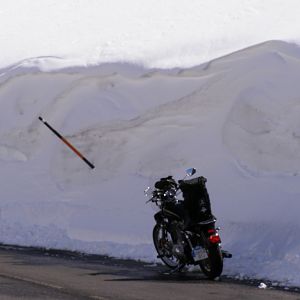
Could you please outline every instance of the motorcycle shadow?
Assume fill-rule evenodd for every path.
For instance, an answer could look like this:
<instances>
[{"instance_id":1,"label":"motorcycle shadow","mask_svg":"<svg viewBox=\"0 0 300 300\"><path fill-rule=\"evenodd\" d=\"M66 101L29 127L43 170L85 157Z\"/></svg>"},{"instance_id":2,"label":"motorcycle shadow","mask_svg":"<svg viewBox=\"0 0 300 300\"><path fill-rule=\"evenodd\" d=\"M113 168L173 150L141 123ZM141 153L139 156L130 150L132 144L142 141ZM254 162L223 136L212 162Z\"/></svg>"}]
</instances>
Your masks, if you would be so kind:
<instances>
[{"instance_id":1,"label":"motorcycle shadow","mask_svg":"<svg viewBox=\"0 0 300 300\"><path fill-rule=\"evenodd\" d=\"M170 283L174 283L178 282L183 283L189 283L189 284L193 283L198 284L201 282L206 283L216 281L221 281L220 277L214 280L211 280L204 276L200 271L198 272L185 270L179 272L171 273L169 269L155 268L152 270L146 269L143 271L139 270L138 273L136 270L132 271L126 270L122 270L110 272L111 271L105 272L97 272L88 275L94 276L98 276L105 275L114 276L117 278L110 278L104 279L104 281L113 282L120 282L143 281L150 281L154 282L156 281Z\"/></svg>"}]
</instances>

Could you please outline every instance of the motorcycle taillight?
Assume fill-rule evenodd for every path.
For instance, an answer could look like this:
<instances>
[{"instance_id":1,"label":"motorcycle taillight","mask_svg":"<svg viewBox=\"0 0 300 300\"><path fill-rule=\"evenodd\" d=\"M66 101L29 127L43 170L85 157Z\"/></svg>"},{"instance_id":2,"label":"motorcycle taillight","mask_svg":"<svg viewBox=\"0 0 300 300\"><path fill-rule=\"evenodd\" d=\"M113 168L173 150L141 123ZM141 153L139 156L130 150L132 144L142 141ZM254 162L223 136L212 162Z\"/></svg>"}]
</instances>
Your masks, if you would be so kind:
<instances>
[{"instance_id":1,"label":"motorcycle taillight","mask_svg":"<svg viewBox=\"0 0 300 300\"><path fill-rule=\"evenodd\" d=\"M217 234L219 233L215 233L215 234L209 236L209 240L212 244L216 244L221 243L221 240L219 235Z\"/></svg>"}]
</instances>

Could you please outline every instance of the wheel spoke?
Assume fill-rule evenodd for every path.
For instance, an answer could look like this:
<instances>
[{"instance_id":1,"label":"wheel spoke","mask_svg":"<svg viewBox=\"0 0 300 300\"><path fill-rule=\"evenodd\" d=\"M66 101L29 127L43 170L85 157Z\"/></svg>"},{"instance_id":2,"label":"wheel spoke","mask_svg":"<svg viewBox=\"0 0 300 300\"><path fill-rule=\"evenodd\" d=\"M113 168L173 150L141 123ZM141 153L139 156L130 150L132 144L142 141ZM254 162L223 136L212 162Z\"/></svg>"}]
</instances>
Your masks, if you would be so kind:
<instances>
[{"instance_id":1,"label":"wheel spoke","mask_svg":"<svg viewBox=\"0 0 300 300\"><path fill-rule=\"evenodd\" d=\"M157 225L156 224L153 234L154 244L159 255L159 256L166 265L173 269L173 268L177 268L179 264L178 258L174 256L172 251L173 247L173 243L172 241L171 234L164 227Z\"/></svg>"}]
</instances>

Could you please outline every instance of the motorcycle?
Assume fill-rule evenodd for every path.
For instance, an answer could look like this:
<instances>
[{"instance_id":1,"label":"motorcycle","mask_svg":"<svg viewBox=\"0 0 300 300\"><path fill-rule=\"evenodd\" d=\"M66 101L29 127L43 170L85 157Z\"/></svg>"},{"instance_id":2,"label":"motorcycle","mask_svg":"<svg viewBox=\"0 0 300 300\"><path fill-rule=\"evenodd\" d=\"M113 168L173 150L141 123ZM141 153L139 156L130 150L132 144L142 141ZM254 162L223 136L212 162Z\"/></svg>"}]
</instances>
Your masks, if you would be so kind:
<instances>
[{"instance_id":1,"label":"motorcycle","mask_svg":"<svg viewBox=\"0 0 300 300\"><path fill-rule=\"evenodd\" d=\"M156 223L153 229L153 241L159 258L163 261L165 265L172 269L171 273L182 270L186 265L199 265L202 271L210 280L220 276L223 270L223 258L229 258L233 256L228 252L221 249L221 239L219 234L220 228L215 226L216 218L212 215L211 211L209 195L206 189L206 178L202 177L186 180L186 177L190 177L196 173L196 168L187 169L185 178L176 182L171 175L161 179L155 183L154 189L149 187L145 191L145 195L151 198L146 203L154 203L158 211L154 216ZM184 200L178 200L178 194L182 192Z\"/></svg>"}]
</instances>

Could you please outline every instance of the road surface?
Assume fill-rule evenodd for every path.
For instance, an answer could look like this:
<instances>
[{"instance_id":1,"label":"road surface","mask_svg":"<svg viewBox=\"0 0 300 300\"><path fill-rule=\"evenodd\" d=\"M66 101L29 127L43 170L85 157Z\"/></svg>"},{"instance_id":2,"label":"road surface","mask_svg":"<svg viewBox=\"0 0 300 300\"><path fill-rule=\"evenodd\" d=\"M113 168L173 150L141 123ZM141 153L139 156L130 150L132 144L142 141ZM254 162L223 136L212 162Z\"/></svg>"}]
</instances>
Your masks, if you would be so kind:
<instances>
[{"instance_id":1,"label":"road surface","mask_svg":"<svg viewBox=\"0 0 300 300\"><path fill-rule=\"evenodd\" d=\"M132 261L112 259L104 256L87 256L70 252L56 251L48 251L29 248L12 247L1 245L0 250L0 299L12 300L17 299L98 299L105 300L114 299L131 300L135 299L152 300L176 300L203 299L207 300L238 299L256 299L289 300L300 299L300 294L269 289L262 290L254 286L238 283L226 278L222 278L218 281L209 281L199 272L187 272L179 274L165 275L166 268Z\"/></svg>"}]
</instances>

